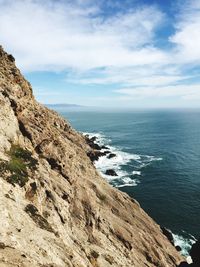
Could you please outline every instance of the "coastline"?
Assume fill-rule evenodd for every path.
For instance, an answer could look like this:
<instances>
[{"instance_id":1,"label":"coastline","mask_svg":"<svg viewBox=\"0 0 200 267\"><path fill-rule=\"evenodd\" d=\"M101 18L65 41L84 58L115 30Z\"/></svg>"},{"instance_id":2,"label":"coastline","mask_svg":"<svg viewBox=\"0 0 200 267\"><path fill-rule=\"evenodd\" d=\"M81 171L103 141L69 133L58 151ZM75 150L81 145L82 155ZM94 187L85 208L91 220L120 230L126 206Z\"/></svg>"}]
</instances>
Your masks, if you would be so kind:
<instances>
[{"instance_id":1,"label":"coastline","mask_svg":"<svg viewBox=\"0 0 200 267\"><path fill-rule=\"evenodd\" d=\"M27 267L52 266L64 267L69 266L96 266L100 267L109 266L134 266L138 267L145 266L176 267L185 260L163 233L159 225L144 211L136 200L125 193L112 187L99 173L93 164L97 152L102 153L97 148L96 144L92 144L96 149L90 147L85 137L72 128L70 124L57 113L44 107L35 100L31 85L24 78L16 67L14 57L8 54L0 47L0 92L1 107L0 134L1 174L0 209L2 221L0 247L1 251L0 262L6 267L15 265Z\"/></svg>"},{"instance_id":2,"label":"coastline","mask_svg":"<svg viewBox=\"0 0 200 267\"><path fill-rule=\"evenodd\" d=\"M92 148L96 149L96 155L92 157L92 161L97 169L104 178L113 186L117 188L130 187L135 187L142 182L142 169L154 161L159 161L164 160L160 157L157 157L146 155L131 154L123 151L123 150L112 145L112 139L108 138L102 133L81 132L86 139L86 141ZM160 227L166 230L163 232L181 254L187 258L188 263L191 263L191 258L189 252L193 245L197 240L195 237L185 232L188 238L183 237L180 233L174 233L163 225ZM130 172L121 169L124 165L128 164L132 159L141 165ZM112 170L114 175L109 175L105 173ZM113 157L109 157L110 154Z\"/></svg>"}]
</instances>

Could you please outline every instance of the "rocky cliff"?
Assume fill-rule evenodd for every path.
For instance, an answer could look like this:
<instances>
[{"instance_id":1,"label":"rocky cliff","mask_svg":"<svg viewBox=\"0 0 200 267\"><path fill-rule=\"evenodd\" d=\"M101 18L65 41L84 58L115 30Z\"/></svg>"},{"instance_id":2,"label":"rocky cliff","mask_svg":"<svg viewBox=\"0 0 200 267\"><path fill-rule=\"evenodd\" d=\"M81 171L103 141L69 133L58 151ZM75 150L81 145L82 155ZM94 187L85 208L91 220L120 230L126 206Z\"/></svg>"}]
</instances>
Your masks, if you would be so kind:
<instances>
[{"instance_id":1,"label":"rocky cliff","mask_svg":"<svg viewBox=\"0 0 200 267\"><path fill-rule=\"evenodd\" d=\"M183 259L162 233L159 226L144 212L136 201L125 194L110 186L99 174L88 156L92 151L85 138L74 130L70 125L55 112L48 109L36 102L33 95L31 85L23 77L15 65L15 60L13 56L7 55L0 46L0 187L0 267L18 266L29 267L92 267L134 267L176 267Z\"/></svg>"}]
</instances>

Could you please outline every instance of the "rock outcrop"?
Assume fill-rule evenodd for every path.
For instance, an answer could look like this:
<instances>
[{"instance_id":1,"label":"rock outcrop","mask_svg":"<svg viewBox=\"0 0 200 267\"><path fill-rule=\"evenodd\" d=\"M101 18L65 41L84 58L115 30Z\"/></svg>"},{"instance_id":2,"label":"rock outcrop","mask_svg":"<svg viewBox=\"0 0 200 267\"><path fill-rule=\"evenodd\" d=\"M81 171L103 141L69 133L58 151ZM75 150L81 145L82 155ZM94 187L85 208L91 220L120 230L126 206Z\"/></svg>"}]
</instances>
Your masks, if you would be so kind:
<instances>
[{"instance_id":1,"label":"rock outcrop","mask_svg":"<svg viewBox=\"0 0 200 267\"><path fill-rule=\"evenodd\" d=\"M114 176L118 176L116 172L114 171L116 170L111 169L107 169L109 170L106 170L105 174L107 175Z\"/></svg>"},{"instance_id":2,"label":"rock outcrop","mask_svg":"<svg viewBox=\"0 0 200 267\"><path fill-rule=\"evenodd\" d=\"M92 153L92 149L88 144L86 138L77 132L62 118L55 112L48 109L36 102L33 95L31 85L23 77L15 65L15 59L0 48L0 188L0 267L7 267L15 266L22 267L93 267L174 267L184 260L163 234L160 228L141 208L137 202L126 194L119 191L108 184L97 171L88 155Z\"/></svg>"}]
</instances>

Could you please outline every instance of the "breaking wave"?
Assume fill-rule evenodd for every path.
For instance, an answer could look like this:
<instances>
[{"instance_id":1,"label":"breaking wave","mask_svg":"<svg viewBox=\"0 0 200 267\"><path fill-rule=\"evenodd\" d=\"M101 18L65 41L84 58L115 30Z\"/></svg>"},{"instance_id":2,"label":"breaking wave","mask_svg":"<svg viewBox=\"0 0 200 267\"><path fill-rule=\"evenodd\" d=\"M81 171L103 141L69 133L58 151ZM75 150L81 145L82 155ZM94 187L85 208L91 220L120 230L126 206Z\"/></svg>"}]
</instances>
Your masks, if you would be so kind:
<instances>
[{"instance_id":1,"label":"breaking wave","mask_svg":"<svg viewBox=\"0 0 200 267\"><path fill-rule=\"evenodd\" d=\"M107 150L114 155L112 158L108 158L108 154L99 158L95 163L96 168L100 171L103 177L109 181L114 187L137 186L140 182L140 178L142 178L142 169L147 166L153 162L162 160L162 158L153 156L145 155L133 154L126 152L122 151L122 149L118 147L113 146L111 143L111 139L107 138L104 134L100 133L86 133L85 131L84 135L88 135L91 138L96 136L96 143L102 146L106 146L106 148L101 150L102 152ZM114 170L118 176L113 176L105 174L107 170Z\"/></svg>"},{"instance_id":2,"label":"breaking wave","mask_svg":"<svg viewBox=\"0 0 200 267\"><path fill-rule=\"evenodd\" d=\"M99 158L95 163L95 166L106 180L115 187L121 188L122 187L130 187L137 186L140 182L143 176L143 172L144 168L156 161L161 161L162 159L161 157L157 157L150 155L130 154L132 153L124 152L120 147L116 147L112 145L112 140L108 138L102 133L91 133L85 132L84 135L88 135L90 138L95 137L97 138L95 142L101 146L105 146L107 148L102 149L102 153L107 150L112 154L116 156L108 159L108 154ZM191 259L189 255L189 250L191 249L192 245L197 240L193 236L186 233L183 230L181 235L172 233L174 240L174 245L181 247L181 254L187 258L188 263L190 263ZM105 174L107 170L114 170L118 176L113 176Z\"/></svg>"}]
</instances>

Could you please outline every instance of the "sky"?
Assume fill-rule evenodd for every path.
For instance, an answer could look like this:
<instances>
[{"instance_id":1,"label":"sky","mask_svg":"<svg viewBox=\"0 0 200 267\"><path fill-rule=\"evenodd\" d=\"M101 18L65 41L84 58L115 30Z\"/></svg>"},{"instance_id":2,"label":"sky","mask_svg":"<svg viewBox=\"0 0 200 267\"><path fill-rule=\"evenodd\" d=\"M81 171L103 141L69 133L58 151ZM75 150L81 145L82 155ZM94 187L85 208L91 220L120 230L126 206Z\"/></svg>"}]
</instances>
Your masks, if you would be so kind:
<instances>
[{"instance_id":1,"label":"sky","mask_svg":"<svg viewBox=\"0 0 200 267\"><path fill-rule=\"evenodd\" d=\"M44 104L63 103L114 108L171 108L200 107L200 0L0 0L0 43L7 52L14 55L17 65L25 76L31 83L37 100Z\"/></svg>"}]
</instances>

